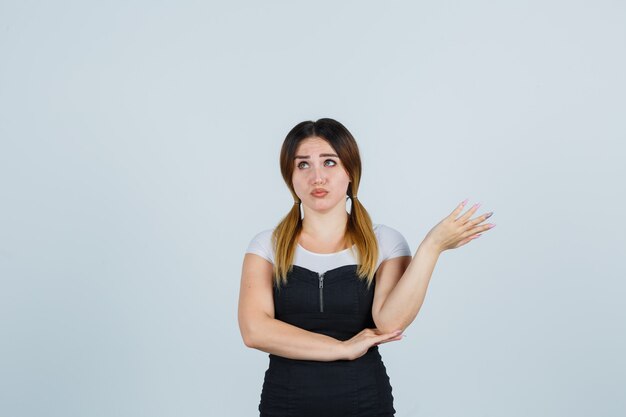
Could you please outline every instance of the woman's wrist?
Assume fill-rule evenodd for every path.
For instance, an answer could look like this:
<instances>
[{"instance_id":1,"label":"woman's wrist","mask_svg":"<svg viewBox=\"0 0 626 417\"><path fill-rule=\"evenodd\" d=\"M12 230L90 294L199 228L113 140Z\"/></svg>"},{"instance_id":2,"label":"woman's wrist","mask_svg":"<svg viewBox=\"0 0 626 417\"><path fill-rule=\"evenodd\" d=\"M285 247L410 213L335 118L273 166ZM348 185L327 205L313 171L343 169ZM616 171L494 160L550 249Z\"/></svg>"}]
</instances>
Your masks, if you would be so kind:
<instances>
[{"instance_id":1,"label":"woman's wrist","mask_svg":"<svg viewBox=\"0 0 626 417\"><path fill-rule=\"evenodd\" d=\"M433 240L430 236L427 235L421 243L418 248L418 251L422 250L423 251L424 251L432 252L438 255L442 253L443 251L441 247L435 242Z\"/></svg>"},{"instance_id":2,"label":"woman's wrist","mask_svg":"<svg viewBox=\"0 0 626 417\"><path fill-rule=\"evenodd\" d=\"M336 356L337 360L344 360L348 359L347 357L346 346L344 342L340 340L336 340L336 342L334 348L334 355Z\"/></svg>"}]
</instances>

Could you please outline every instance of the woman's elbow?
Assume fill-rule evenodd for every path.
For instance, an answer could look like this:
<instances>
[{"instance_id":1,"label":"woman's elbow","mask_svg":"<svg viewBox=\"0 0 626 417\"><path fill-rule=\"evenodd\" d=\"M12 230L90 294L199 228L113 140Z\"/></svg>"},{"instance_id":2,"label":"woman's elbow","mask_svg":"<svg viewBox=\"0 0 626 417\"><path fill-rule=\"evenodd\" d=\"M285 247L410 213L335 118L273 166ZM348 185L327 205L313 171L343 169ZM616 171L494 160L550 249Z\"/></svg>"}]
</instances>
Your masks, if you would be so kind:
<instances>
[{"instance_id":1,"label":"woman's elbow","mask_svg":"<svg viewBox=\"0 0 626 417\"><path fill-rule=\"evenodd\" d=\"M243 342L246 347L252 348L256 348L256 344L254 335L250 328L248 326L240 325L240 331Z\"/></svg>"},{"instance_id":2,"label":"woman's elbow","mask_svg":"<svg viewBox=\"0 0 626 417\"><path fill-rule=\"evenodd\" d=\"M376 322L375 320L376 329L382 334L392 333L397 331L400 330L402 334L403 333L407 326L401 323L381 322Z\"/></svg>"},{"instance_id":3,"label":"woman's elbow","mask_svg":"<svg viewBox=\"0 0 626 417\"><path fill-rule=\"evenodd\" d=\"M244 345L249 348L255 348L256 346L254 342L254 341L250 335L243 334L242 337Z\"/></svg>"}]
</instances>

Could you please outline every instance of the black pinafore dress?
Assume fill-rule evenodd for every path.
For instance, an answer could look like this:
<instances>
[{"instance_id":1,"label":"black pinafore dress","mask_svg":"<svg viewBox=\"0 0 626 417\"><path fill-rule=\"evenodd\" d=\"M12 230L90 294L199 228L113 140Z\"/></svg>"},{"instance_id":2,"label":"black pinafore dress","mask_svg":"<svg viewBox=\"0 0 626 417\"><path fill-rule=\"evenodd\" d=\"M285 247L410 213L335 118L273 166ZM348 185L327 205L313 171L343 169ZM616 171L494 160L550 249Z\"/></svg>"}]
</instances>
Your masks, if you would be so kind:
<instances>
[{"instance_id":1,"label":"black pinafore dress","mask_svg":"<svg viewBox=\"0 0 626 417\"><path fill-rule=\"evenodd\" d=\"M261 417L393 417L396 411L393 406L392 387L377 346L372 346L366 354L354 360L319 361L307 360L297 360L269 354L269 367L265 373L259 408ZM375 285L375 279L368 290L365 280L359 279L356 273L357 265L345 265L320 273L294 264L287 276L287 285L281 285L280 289L274 287L275 318L309 331L326 335L341 340L348 340L365 328L375 328L371 312Z\"/></svg>"}]
</instances>

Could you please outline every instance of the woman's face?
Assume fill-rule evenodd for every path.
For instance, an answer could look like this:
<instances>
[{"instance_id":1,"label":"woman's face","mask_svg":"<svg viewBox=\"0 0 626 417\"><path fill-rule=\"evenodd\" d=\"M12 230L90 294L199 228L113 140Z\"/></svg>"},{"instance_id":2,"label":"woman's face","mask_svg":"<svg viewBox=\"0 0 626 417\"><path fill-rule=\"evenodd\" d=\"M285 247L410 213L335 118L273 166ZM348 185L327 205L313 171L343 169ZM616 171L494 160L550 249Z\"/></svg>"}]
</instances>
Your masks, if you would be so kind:
<instances>
[{"instance_id":1,"label":"woman's face","mask_svg":"<svg viewBox=\"0 0 626 417\"><path fill-rule=\"evenodd\" d=\"M296 193L304 205L316 211L326 212L341 203L345 208L346 194L350 180L349 176L342 163L335 151L328 142L318 137L311 137L300 142L296 152L292 181ZM326 191L318 195L313 193L317 189L322 189Z\"/></svg>"}]
</instances>

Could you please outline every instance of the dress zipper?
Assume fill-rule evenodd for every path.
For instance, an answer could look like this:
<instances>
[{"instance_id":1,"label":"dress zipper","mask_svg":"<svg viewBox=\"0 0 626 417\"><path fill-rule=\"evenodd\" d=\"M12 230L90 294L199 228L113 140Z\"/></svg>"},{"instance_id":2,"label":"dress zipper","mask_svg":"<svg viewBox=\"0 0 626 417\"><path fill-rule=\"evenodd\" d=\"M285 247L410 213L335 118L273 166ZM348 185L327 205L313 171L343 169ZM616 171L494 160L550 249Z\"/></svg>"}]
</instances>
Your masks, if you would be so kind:
<instances>
[{"instance_id":1,"label":"dress zipper","mask_svg":"<svg viewBox=\"0 0 626 417\"><path fill-rule=\"evenodd\" d=\"M323 284L324 274L326 273L318 273L319 277L319 281L320 307L320 312L323 312Z\"/></svg>"}]
</instances>

